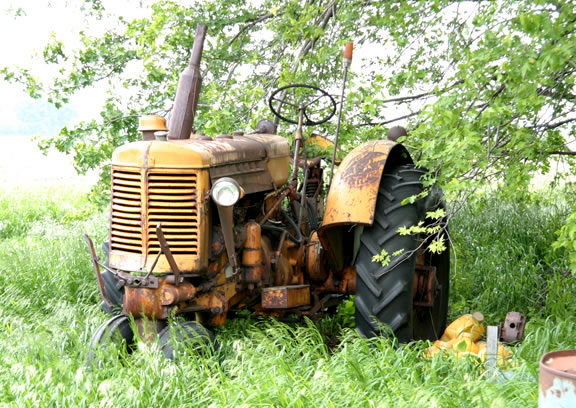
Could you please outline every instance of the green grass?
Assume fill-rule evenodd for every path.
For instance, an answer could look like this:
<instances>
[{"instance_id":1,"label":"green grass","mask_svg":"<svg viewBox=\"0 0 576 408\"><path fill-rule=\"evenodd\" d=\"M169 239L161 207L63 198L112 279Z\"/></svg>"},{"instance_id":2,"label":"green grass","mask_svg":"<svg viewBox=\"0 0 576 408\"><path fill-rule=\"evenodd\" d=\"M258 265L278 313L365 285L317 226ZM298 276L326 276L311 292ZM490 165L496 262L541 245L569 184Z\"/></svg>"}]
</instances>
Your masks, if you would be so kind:
<instances>
[{"instance_id":1,"label":"green grass","mask_svg":"<svg viewBox=\"0 0 576 408\"><path fill-rule=\"evenodd\" d=\"M119 361L111 348L102 367L87 366L88 341L98 326L108 317L99 310L99 297L82 234L87 231L98 243L106 237L106 214L92 215L80 194L53 192L28 195L0 194L0 406L45 407L109 406L114 407L194 406L371 407L528 407L537 405L538 360L546 351L576 347L576 326L573 322L575 286L562 258L549 250L553 234L562 221L564 209L541 201L531 205L499 201L494 196L467 207L450 226L458 258L452 283L451 316L479 310L485 313L489 324L497 323L509 309L528 313L529 321L525 340L514 349L516 367L511 369L514 379L502 382L486 377L482 366L470 360L436 357L430 360L421 358L426 343L420 342L398 347L390 338L367 342L343 324L346 316L341 315L314 323L286 324L271 320L233 320L217 331L220 349L199 354L191 351L176 363L162 359L157 347L140 344L134 353ZM335 336L340 340L337 346L327 345L325 339Z\"/></svg>"},{"instance_id":2,"label":"green grass","mask_svg":"<svg viewBox=\"0 0 576 408\"><path fill-rule=\"evenodd\" d=\"M576 310L576 304L572 301L576 294L576 281L572 276L562 253L554 252L549 248L556 238L555 231L559 229L568 210L556 197L546 200L537 195L528 205L526 201L518 202L504 201L492 196L479 199L464 208L451 227L456 253L453 266L451 303L453 317L471 310L480 310L488 317L496 321L502 320L508 311L519 311L532 316L551 316L561 319L569 319Z\"/></svg>"}]
</instances>

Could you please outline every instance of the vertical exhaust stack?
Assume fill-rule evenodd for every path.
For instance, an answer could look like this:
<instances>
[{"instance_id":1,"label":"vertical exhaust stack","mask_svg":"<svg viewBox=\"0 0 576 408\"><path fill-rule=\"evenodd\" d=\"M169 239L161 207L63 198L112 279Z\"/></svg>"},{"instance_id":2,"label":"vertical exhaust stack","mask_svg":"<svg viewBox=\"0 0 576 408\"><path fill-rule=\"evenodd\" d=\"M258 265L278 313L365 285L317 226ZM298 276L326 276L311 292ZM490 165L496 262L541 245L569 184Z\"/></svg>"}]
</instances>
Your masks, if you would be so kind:
<instances>
[{"instance_id":1,"label":"vertical exhaust stack","mask_svg":"<svg viewBox=\"0 0 576 408\"><path fill-rule=\"evenodd\" d=\"M207 26L203 24L198 24L189 65L181 74L175 98L169 127L168 136L168 140L189 139L193 125L200 93L202 80L200 69L200 61L202 56L204 39L206 34Z\"/></svg>"}]
</instances>

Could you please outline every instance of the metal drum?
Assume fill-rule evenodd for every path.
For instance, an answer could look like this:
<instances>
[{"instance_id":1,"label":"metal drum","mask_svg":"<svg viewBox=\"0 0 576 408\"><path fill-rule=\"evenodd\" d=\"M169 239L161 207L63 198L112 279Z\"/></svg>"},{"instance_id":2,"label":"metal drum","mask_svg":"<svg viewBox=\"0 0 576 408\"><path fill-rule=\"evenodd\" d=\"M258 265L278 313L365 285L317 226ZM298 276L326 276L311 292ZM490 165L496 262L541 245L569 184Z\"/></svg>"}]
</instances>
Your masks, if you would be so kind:
<instances>
[{"instance_id":1,"label":"metal drum","mask_svg":"<svg viewBox=\"0 0 576 408\"><path fill-rule=\"evenodd\" d=\"M569 408L576 407L576 350L559 351L549 352L543 356L540 362L539 387L539 408Z\"/></svg>"}]
</instances>

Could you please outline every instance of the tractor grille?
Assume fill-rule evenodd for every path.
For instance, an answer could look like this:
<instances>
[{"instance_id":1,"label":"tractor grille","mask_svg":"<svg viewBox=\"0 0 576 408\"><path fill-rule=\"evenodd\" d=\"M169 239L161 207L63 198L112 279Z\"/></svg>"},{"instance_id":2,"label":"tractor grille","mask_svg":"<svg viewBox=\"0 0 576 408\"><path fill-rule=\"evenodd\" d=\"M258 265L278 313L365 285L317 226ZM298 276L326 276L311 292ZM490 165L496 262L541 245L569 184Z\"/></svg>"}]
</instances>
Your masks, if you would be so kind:
<instances>
[{"instance_id":1,"label":"tractor grille","mask_svg":"<svg viewBox=\"0 0 576 408\"><path fill-rule=\"evenodd\" d=\"M143 213L141 195L141 173L136 171L113 170L112 177L112 202L111 225L110 239L111 249L127 252L136 253L142 253L142 227Z\"/></svg>"},{"instance_id":2,"label":"tractor grille","mask_svg":"<svg viewBox=\"0 0 576 408\"><path fill-rule=\"evenodd\" d=\"M112 176L112 206L110 242L112 250L120 251L144 255L158 253L160 248L156 233L156 226L159 222L173 254L198 255L198 236L199 224L197 200L197 173L164 173L151 171L143 177L142 173L137 170L121 170L113 169ZM142 199L142 191L147 192L147 201Z\"/></svg>"},{"instance_id":3,"label":"tractor grille","mask_svg":"<svg viewBox=\"0 0 576 408\"><path fill-rule=\"evenodd\" d=\"M199 222L197 204L197 174L183 174L149 173L148 178L148 249L148 253L157 253L160 248L155 229L157 224L161 222L163 231L173 254L198 254L198 226Z\"/></svg>"}]
</instances>

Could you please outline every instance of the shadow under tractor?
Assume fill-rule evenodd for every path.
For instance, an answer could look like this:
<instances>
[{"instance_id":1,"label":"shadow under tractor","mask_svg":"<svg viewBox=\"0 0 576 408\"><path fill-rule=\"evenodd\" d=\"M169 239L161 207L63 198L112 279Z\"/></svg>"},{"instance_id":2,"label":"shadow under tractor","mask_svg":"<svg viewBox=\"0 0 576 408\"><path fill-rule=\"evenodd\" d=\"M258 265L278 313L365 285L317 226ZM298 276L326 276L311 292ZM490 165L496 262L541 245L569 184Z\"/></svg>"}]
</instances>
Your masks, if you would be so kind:
<instances>
[{"instance_id":1,"label":"shadow under tractor","mask_svg":"<svg viewBox=\"0 0 576 408\"><path fill-rule=\"evenodd\" d=\"M210 327L219 326L242 310L270 316L307 316L314 319L333 312L346 295L354 295L356 330L367 337L393 332L400 342L438 338L446 326L449 280L449 250L436 255L426 250L430 236L400 235L397 229L430 222L425 214L444 205L438 192L406 204L402 202L423 192L421 177L426 171L415 167L405 147L391 140L373 140L356 147L341 162L326 190L321 156L312 157L316 146L337 148L334 143L314 134L306 137L302 128L326 122L335 115L337 103L327 92L309 85L292 85L275 90L268 101L273 113L281 120L298 125L292 144L275 133L276 126L269 120L260 121L255 132L223 134L212 138L192 131L201 84L199 67L206 27L199 25L189 66L180 79L168 130L162 117L146 116L139 121L144 140L121 145L112 156L111 207L109 242L103 244L107 259L100 263L90 237L86 236L105 309L115 315L98 329L91 341L92 356L114 338L129 344L134 341L136 327L142 339L158 339L165 356L172 359L176 341L214 341ZM388 263L373 261L373 256L392 254Z\"/></svg>"}]
</instances>

